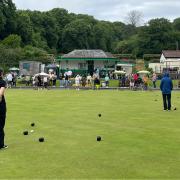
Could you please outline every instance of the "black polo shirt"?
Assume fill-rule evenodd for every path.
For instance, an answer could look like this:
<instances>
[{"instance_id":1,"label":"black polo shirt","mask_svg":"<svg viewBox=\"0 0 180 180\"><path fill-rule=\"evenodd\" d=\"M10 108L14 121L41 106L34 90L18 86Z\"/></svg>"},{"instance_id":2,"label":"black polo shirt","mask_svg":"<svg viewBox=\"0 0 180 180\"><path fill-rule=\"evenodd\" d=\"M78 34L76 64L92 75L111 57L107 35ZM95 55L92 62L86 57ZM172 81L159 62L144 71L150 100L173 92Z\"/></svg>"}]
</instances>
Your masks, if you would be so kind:
<instances>
[{"instance_id":1,"label":"black polo shirt","mask_svg":"<svg viewBox=\"0 0 180 180\"><path fill-rule=\"evenodd\" d=\"M6 111L6 105L5 98L6 97L2 96L2 101L0 103L0 112L2 112ZM2 87L6 87L6 82L2 79L0 79L0 89Z\"/></svg>"}]
</instances>

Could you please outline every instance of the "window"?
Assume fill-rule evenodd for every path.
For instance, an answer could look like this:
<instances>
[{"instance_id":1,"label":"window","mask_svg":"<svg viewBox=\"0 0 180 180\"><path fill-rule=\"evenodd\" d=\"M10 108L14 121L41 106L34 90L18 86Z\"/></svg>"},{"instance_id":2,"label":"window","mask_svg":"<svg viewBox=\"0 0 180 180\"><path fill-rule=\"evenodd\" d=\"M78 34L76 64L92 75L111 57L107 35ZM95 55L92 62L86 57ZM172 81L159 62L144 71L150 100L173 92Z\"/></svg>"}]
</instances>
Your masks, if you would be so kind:
<instances>
[{"instance_id":1,"label":"window","mask_svg":"<svg viewBox=\"0 0 180 180\"><path fill-rule=\"evenodd\" d=\"M119 71L123 70L122 66L118 66L117 65L116 70Z\"/></svg>"},{"instance_id":2,"label":"window","mask_svg":"<svg viewBox=\"0 0 180 180\"><path fill-rule=\"evenodd\" d=\"M78 66L79 69L86 69L86 63L79 63Z\"/></svg>"},{"instance_id":3,"label":"window","mask_svg":"<svg viewBox=\"0 0 180 180\"><path fill-rule=\"evenodd\" d=\"M23 69L27 70L28 72L30 69L30 63L23 63Z\"/></svg>"}]
</instances>

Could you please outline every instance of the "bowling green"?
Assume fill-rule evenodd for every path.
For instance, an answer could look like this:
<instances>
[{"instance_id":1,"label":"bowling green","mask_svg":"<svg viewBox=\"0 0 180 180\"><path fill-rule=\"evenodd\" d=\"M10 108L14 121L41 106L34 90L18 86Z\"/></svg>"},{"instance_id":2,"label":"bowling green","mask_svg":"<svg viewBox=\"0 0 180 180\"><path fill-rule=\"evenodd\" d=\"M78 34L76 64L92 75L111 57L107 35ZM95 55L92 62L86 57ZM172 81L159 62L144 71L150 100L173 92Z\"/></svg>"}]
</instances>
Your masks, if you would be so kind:
<instances>
[{"instance_id":1,"label":"bowling green","mask_svg":"<svg viewBox=\"0 0 180 180\"><path fill-rule=\"evenodd\" d=\"M164 112L162 106L162 100L160 91L154 91L154 92L106 90L102 91L82 90L78 91L74 90L43 90L39 91L33 90L10 90L8 89L6 93L7 108L8 108L5 132L6 132L6 142L10 147L6 150L0 150L0 178L5 179L60 179L65 178L70 179L124 179L132 178L137 179L180 179L180 92L173 92L172 97L173 110L175 106L177 111ZM37 140L41 137L45 137L45 142L41 143ZM23 130L28 130L30 135L26 136L23 135ZM102 141L96 142L96 136L101 136ZM35 123L35 127L30 127L31 123ZM29 132L34 129L34 132ZM98 114L102 115L100 118Z\"/></svg>"}]
</instances>

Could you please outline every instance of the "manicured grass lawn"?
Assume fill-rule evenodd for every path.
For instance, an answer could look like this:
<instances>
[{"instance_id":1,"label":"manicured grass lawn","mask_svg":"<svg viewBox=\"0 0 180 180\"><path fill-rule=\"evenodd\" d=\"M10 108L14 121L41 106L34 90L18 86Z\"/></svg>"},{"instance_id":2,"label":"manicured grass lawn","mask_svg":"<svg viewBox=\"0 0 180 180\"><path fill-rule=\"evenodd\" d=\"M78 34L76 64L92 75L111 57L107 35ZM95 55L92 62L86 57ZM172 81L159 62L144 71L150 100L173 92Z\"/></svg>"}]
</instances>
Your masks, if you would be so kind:
<instances>
[{"instance_id":1,"label":"manicured grass lawn","mask_svg":"<svg viewBox=\"0 0 180 180\"><path fill-rule=\"evenodd\" d=\"M6 126L6 141L10 148L0 152L0 178L9 179L40 179L73 178L77 179L82 178L91 179L100 178L107 179L112 178L161 179L169 178L170 179L180 178L180 96L180 92L173 92L173 104L177 107L178 111L166 112L162 112L161 92L121 91L83 91L67 90L63 91L59 90L46 91L20 90L7 90L6 96L8 107L8 114ZM36 130L28 136L23 136L22 133L26 129L30 130ZM38 137L45 136L46 143L38 143ZM104 140L100 142L96 141L96 135L101 135ZM36 122L34 129L30 126L31 122ZM99 113L103 114L101 118L97 117Z\"/></svg>"}]
</instances>

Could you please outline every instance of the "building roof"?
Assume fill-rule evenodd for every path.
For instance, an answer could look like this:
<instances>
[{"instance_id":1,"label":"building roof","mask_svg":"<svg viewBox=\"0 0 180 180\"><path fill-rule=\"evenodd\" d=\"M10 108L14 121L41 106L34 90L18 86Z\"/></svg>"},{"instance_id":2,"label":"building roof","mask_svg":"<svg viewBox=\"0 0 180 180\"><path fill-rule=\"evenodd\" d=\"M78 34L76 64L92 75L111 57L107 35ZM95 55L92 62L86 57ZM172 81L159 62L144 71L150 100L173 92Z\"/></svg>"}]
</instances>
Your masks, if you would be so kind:
<instances>
[{"instance_id":1,"label":"building roof","mask_svg":"<svg viewBox=\"0 0 180 180\"><path fill-rule=\"evenodd\" d=\"M71 52L62 56L62 58L115 58L111 53L105 52L102 50L75 50Z\"/></svg>"},{"instance_id":2,"label":"building roof","mask_svg":"<svg viewBox=\"0 0 180 180\"><path fill-rule=\"evenodd\" d=\"M165 50L161 52L163 53L161 54L163 54L165 58L180 58L180 50Z\"/></svg>"}]
</instances>

